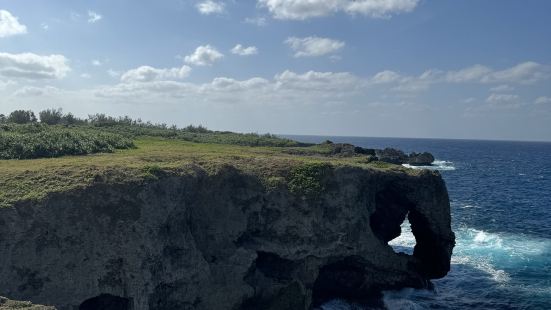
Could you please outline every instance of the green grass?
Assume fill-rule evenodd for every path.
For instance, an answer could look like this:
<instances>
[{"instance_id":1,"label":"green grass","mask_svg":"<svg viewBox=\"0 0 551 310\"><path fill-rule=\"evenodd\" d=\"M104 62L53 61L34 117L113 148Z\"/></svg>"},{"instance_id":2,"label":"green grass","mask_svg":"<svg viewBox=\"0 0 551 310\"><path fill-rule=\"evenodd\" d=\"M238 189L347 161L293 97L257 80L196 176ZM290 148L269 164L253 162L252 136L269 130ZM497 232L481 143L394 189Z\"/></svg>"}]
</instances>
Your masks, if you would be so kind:
<instances>
[{"instance_id":1,"label":"green grass","mask_svg":"<svg viewBox=\"0 0 551 310\"><path fill-rule=\"evenodd\" d=\"M82 156L64 156L56 158L46 158L27 160L0 160L0 207L6 207L23 200L40 200L50 193L67 191L88 186L95 181L118 183L137 181L146 181L164 174L185 174L191 172L190 164L197 165L211 173L229 164L247 173L254 174L261 178L269 189L284 185L290 185L290 190L309 195L321 190L317 187L318 173L311 167L336 166L354 166L369 169L388 169L405 170L400 166L375 162L367 163L362 157L336 158L319 155L314 151L308 153L309 148L316 150L317 146L303 147L309 155L296 155L288 152L288 148L272 146L256 147L227 144L201 143L157 137L141 137L134 140L135 148L116 150L112 153L105 153Z\"/></svg>"}]
</instances>

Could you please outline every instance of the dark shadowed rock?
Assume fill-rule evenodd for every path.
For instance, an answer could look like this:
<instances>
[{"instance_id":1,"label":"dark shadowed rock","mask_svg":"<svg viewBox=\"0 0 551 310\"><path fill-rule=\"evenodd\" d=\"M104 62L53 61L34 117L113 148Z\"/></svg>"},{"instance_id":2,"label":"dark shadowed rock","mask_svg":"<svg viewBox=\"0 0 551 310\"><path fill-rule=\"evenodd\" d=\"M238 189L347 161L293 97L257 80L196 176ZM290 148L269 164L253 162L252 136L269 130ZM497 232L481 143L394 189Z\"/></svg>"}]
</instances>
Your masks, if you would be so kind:
<instances>
[{"instance_id":1,"label":"dark shadowed rock","mask_svg":"<svg viewBox=\"0 0 551 310\"><path fill-rule=\"evenodd\" d=\"M384 149L375 151L379 161L396 164L402 164L406 162L408 157L403 151L391 148L386 148Z\"/></svg>"},{"instance_id":2,"label":"dark shadowed rock","mask_svg":"<svg viewBox=\"0 0 551 310\"><path fill-rule=\"evenodd\" d=\"M107 309L159 310L196 309L306 309L334 298L343 298L376 305L381 290L408 287L423 288L429 286L429 280L443 277L449 270L454 241L447 190L439 173L429 171L381 170L350 167L326 168L320 179L322 191L314 197L293 193L284 186L268 189L258 176L243 173L232 167L225 167L209 174L200 167L194 167L191 172L176 176L163 174L151 179L118 184L107 184L99 181L88 187L64 193L52 194L45 200L24 202L0 210L0 245L0 292L12 298L57 306L58 310L92 309L98 305ZM417 241L413 256L395 253L387 242L400 234L400 225L407 216ZM404 156L399 152L385 151L388 158Z\"/></svg>"},{"instance_id":3,"label":"dark shadowed rock","mask_svg":"<svg viewBox=\"0 0 551 310\"><path fill-rule=\"evenodd\" d=\"M408 156L407 163L411 165L418 166L430 166L435 159L433 155L431 153L425 152L423 153L412 153Z\"/></svg>"}]
</instances>

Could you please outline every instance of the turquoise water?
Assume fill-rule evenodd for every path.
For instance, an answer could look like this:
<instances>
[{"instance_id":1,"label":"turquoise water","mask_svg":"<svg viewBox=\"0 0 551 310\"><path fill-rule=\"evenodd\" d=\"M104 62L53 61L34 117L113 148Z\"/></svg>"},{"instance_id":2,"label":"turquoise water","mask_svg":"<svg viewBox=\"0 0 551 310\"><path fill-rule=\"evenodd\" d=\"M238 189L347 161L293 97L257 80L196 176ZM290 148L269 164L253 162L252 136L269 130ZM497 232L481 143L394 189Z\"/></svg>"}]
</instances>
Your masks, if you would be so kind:
<instances>
[{"instance_id":1,"label":"turquoise water","mask_svg":"<svg viewBox=\"0 0 551 310\"><path fill-rule=\"evenodd\" d=\"M409 152L429 151L435 155L437 165L448 187L452 210L452 223L457 243L453 253L451 272L443 279L434 281L435 291L407 289L384 293L384 302L388 309L551 309L551 143L416 139L340 137L292 136L292 138L305 142L320 142L327 139L337 142L351 143L359 146L374 148L394 147ZM402 225L402 235L389 243L398 251L410 252L415 242L407 222ZM323 309L361 309L341 301L334 301L325 305Z\"/></svg>"}]
</instances>

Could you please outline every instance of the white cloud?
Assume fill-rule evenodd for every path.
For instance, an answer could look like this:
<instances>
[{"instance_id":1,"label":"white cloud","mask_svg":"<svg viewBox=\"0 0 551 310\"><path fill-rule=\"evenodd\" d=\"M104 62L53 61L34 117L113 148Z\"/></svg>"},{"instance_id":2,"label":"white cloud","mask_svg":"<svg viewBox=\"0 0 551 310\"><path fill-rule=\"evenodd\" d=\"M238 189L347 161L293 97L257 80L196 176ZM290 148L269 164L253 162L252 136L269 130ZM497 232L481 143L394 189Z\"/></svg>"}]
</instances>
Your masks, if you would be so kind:
<instances>
[{"instance_id":1,"label":"white cloud","mask_svg":"<svg viewBox=\"0 0 551 310\"><path fill-rule=\"evenodd\" d=\"M446 76L446 80L450 82L468 82L480 80L485 77L492 73L491 69L485 66L479 65L475 65L470 67L462 69L458 71L452 71L448 72Z\"/></svg>"},{"instance_id":2,"label":"white cloud","mask_svg":"<svg viewBox=\"0 0 551 310\"><path fill-rule=\"evenodd\" d=\"M30 53L14 54L4 53L0 53L0 76L8 78L41 79L62 79L71 70L68 64L68 60L62 55L55 55L43 56Z\"/></svg>"},{"instance_id":3,"label":"white cloud","mask_svg":"<svg viewBox=\"0 0 551 310\"><path fill-rule=\"evenodd\" d=\"M95 66L102 66L103 63L99 60L95 59L96 60L92 60L92 65Z\"/></svg>"},{"instance_id":4,"label":"white cloud","mask_svg":"<svg viewBox=\"0 0 551 310\"><path fill-rule=\"evenodd\" d=\"M14 16L8 11L4 10L0 10L0 38L8 37L21 34L26 34L27 30L26 26L18 22L18 18Z\"/></svg>"},{"instance_id":5,"label":"white cloud","mask_svg":"<svg viewBox=\"0 0 551 310\"><path fill-rule=\"evenodd\" d=\"M277 88L312 90L324 91L345 90L349 90L358 87L362 84L360 79L348 72L323 72L309 71L303 74L298 74L292 71L286 70L280 74L276 75L274 79Z\"/></svg>"},{"instance_id":6,"label":"white cloud","mask_svg":"<svg viewBox=\"0 0 551 310\"><path fill-rule=\"evenodd\" d=\"M266 26L268 23L266 18L264 17L251 17L245 19L245 23L251 24L254 25L261 27Z\"/></svg>"},{"instance_id":7,"label":"white cloud","mask_svg":"<svg viewBox=\"0 0 551 310\"><path fill-rule=\"evenodd\" d=\"M125 83L134 82L147 82L163 80L167 80L182 79L188 77L191 71L191 67L185 65L180 68L160 69L149 66L142 66L128 71L124 73L121 77L121 81Z\"/></svg>"},{"instance_id":8,"label":"white cloud","mask_svg":"<svg viewBox=\"0 0 551 310\"><path fill-rule=\"evenodd\" d=\"M495 71L490 74L486 76L481 80L484 82L496 83L505 82L513 82L527 84L535 82L540 80L545 79L550 77L550 68L535 62L528 61L517 65L507 69L499 71Z\"/></svg>"},{"instance_id":9,"label":"white cloud","mask_svg":"<svg viewBox=\"0 0 551 310\"><path fill-rule=\"evenodd\" d=\"M112 77L114 78L118 78L121 74L121 72L111 69L109 69L108 71L107 69L107 74Z\"/></svg>"},{"instance_id":10,"label":"white cloud","mask_svg":"<svg viewBox=\"0 0 551 310\"><path fill-rule=\"evenodd\" d=\"M43 23L39 26L45 31L49 30L49 25L47 23Z\"/></svg>"},{"instance_id":11,"label":"white cloud","mask_svg":"<svg viewBox=\"0 0 551 310\"><path fill-rule=\"evenodd\" d=\"M79 76L84 79L88 79L91 78L91 75L87 73L83 73Z\"/></svg>"},{"instance_id":12,"label":"white cloud","mask_svg":"<svg viewBox=\"0 0 551 310\"><path fill-rule=\"evenodd\" d=\"M536 105L537 104L551 104L551 97L543 96L539 97L535 100Z\"/></svg>"},{"instance_id":13,"label":"white cloud","mask_svg":"<svg viewBox=\"0 0 551 310\"><path fill-rule=\"evenodd\" d=\"M309 57L320 56L337 52L345 46L344 42L328 38L324 38L312 36L310 37L300 38L294 37L290 37L285 41L295 53L293 57Z\"/></svg>"},{"instance_id":14,"label":"white cloud","mask_svg":"<svg viewBox=\"0 0 551 310\"><path fill-rule=\"evenodd\" d=\"M339 12L344 12L348 14L354 15L358 14L378 18L387 18L394 14L410 12L416 8L420 0L258 0L259 5L266 8L272 13L275 18L280 19L303 20L315 17L320 17L330 15Z\"/></svg>"},{"instance_id":15,"label":"white cloud","mask_svg":"<svg viewBox=\"0 0 551 310\"><path fill-rule=\"evenodd\" d=\"M240 44L238 44L233 48L232 47L231 52L234 54L242 56L246 56L258 54L258 49L254 46L245 47Z\"/></svg>"},{"instance_id":16,"label":"white cloud","mask_svg":"<svg viewBox=\"0 0 551 310\"><path fill-rule=\"evenodd\" d=\"M103 16L93 11L89 10L88 13L88 23L95 23L102 19L103 17Z\"/></svg>"},{"instance_id":17,"label":"white cloud","mask_svg":"<svg viewBox=\"0 0 551 310\"><path fill-rule=\"evenodd\" d=\"M520 63L510 68L497 71L482 65L477 65L457 71L451 71L447 73L446 79L450 82L471 82L494 83L515 83L528 84L551 77L551 70L548 66L529 61L527 62Z\"/></svg>"},{"instance_id":18,"label":"white cloud","mask_svg":"<svg viewBox=\"0 0 551 310\"><path fill-rule=\"evenodd\" d=\"M495 104L504 103L509 103L517 101L520 97L518 95L510 94L500 94L492 93L486 100L486 102Z\"/></svg>"},{"instance_id":19,"label":"white cloud","mask_svg":"<svg viewBox=\"0 0 551 310\"><path fill-rule=\"evenodd\" d=\"M551 70L549 66L544 65L531 62L525 62L503 70L495 70L483 65L476 65L464 68L456 71L428 70L418 76L412 76L402 75L390 70L382 71L376 74L370 79L370 83L375 84L389 84L394 85L394 90L409 92L419 91L428 89L431 85L439 83L473 83L478 84L505 83L529 84L551 78ZM499 92L510 91L515 88L506 84L501 84L490 89L493 92Z\"/></svg>"},{"instance_id":20,"label":"white cloud","mask_svg":"<svg viewBox=\"0 0 551 310\"><path fill-rule=\"evenodd\" d=\"M207 0L196 4L196 7L199 12L204 15L217 14L223 13L225 9L225 4L222 2Z\"/></svg>"},{"instance_id":21,"label":"white cloud","mask_svg":"<svg viewBox=\"0 0 551 310\"><path fill-rule=\"evenodd\" d=\"M209 45L204 45L206 46L201 46L197 47L193 54L185 56L184 61L189 64L200 66L211 65L225 56L213 47Z\"/></svg>"},{"instance_id":22,"label":"white cloud","mask_svg":"<svg viewBox=\"0 0 551 310\"><path fill-rule=\"evenodd\" d=\"M501 84L503 85L500 85L490 88L490 91L495 92L503 92L510 91L514 90L514 88L506 84Z\"/></svg>"},{"instance_id":23,"label":"white cloud","mask_svg":"<svg viewBox=\"0 0 551 310\"><path fill-rule=\"evenodd\" d=\"M393 71L387 70L377 73L372 79L372 81L377 84L388 83L395 82L401 79L401 75Z\"/></svg>"},{"instance_id":24,"label":"white cloud","mask_svg":"<svg viewBox=\"0 0 551 310\"><path fill-rule=\"evenodd\" d=\"M13 96L18 97L40 97L48 95L54 95L58 94L62 92L60 89L50 86L40 87L29 86L25 86L13 92Z\"/></svg>"},{"instance_id":25,"label":"white cloud","mask_svg":"<svg viewBox=\"0 0 551 310\"><path fill-rule=\"evenodd\" d=\"M319 72L311 71L300 74L287 70L277 75L271 80L259 77L241 80L225 77L214 78L210 83L192 83L188 82L152 80L143 82L129 81L112 86L107 86L96 89L95 93L97 97L105 99L123 99L125 103L134 100L138 102L156 102L160 98L172 98L177 102L181 103L180 99L184 98L190 102L221 102L235 104L264 104L268 105L295 104L318 104L338 101L344 98L352 97L366 85L361 79L347 72Z\"/></svg>"}]
</instances>

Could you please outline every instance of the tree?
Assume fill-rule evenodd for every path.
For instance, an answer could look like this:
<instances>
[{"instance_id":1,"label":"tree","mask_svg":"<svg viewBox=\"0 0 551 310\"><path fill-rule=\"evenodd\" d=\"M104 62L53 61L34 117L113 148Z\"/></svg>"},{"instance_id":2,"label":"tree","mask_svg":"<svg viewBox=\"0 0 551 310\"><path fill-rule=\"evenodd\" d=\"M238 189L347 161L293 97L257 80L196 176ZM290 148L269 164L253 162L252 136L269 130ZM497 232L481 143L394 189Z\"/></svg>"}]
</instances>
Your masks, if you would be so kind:
<instances>
[{"instance_id":1,"label":"tree","mask_svg":"<svg viewBox=\"0 0 551 310\"><path fill-rule=\"evenodd\" d=\"M6 123L7 121L7 119L5 115L4 114L0 114L0 124Z\"/></svg>"},{"instance_id":2,"label":"tree","mask_svg":"<svg viewBox=\"0 0 551 310\"><path fill-rule=\"evenodd\" d=\"M36 117L33 111L27 110L29 111L21 110L17 110L12 112L11 112L7 119L7 122L19 124L22 124L33 123L37 121Z\"/></svg>"},{"instance_id":3,"label":"tree","mask_svg":"<svg viewBox=\"0 0 551 310\"><path fill-rule=\"evenodd\" d=\"M66 113L62 118L61 123L64 124L69 125L73 125L79 123L83 123L83 120L80 119L76 117L71 113Z\"/></svg>"},{"instance_id":4,"label":"tree","mask_svg":"<svg viewBox=\"0 0 551 310\"><path fill-rule=\"evenodd\" d=\"M53 125L60 124L62 120L63 116L62 109L60 108L58 109L49 109L39 112L39 117L41 122L49 125Z\"/></svg>"}]
</instances>

